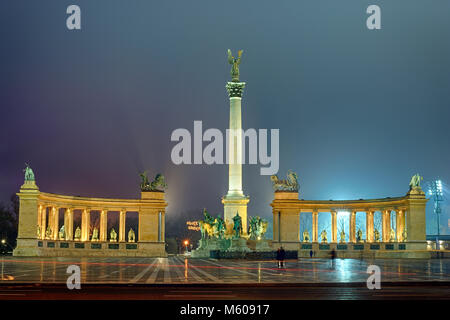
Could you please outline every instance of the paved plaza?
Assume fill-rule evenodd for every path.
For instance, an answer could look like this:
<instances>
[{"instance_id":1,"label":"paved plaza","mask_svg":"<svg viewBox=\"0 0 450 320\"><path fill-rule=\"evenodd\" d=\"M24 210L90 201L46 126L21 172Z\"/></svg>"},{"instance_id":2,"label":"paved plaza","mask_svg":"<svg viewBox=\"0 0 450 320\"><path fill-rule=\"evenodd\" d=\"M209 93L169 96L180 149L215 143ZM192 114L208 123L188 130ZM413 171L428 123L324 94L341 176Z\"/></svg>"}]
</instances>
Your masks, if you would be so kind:
<instances>
[{"instance_id":1,"label":"paved plaza","mask_svg":"<svg viewBox=\"0 0 450 320\"><path fill-rule=\"evenodd\" d=\"M167 258L50 258L43 257L36 258L1 257L1 283L66 283L68 275L66 271L68 266L73 264L81 266L81 282L85 284L204 284L212 283L235 284L281 283L285 284L294 283L304 284L313 283L357 283L366 282L369 275L365 272L370 264L380 266L382 282L450 282L450 260L446 259L419 260L411 259L406 260L396 259L363 260L351 259L336 259L333 267L330 259L303 259L287 261L284 269L278 269L275 261L220 260L210 259L194 259L181 256L171 256Z\"/></svg>"}]
</instances>

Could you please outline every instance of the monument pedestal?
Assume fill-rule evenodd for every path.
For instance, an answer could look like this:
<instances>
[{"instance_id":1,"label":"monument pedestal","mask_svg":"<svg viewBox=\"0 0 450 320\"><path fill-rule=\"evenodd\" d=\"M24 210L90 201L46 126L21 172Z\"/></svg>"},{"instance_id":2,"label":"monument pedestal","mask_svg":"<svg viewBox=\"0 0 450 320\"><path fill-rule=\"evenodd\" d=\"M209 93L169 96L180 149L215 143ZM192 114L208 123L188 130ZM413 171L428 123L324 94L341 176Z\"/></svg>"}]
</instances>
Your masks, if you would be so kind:
<instances>
[{"instance_id":1,"label":"monument pedestal","mask_svg":"<svg viewBox=\"0 0 450 320\"><path fill-rule=\"evenodd\" d=\"M247 240L244 238L239 238L237 239L231 239L231 244L229 248L226 250L229 252L250 252L251 250L247 245Z\"/></svg>"},{"instance_id":2,"label":"monument pedestal","mask_svg":"<svg viewBox=\"0 0 450 320\"><path fill-rule=\"evenodd\" d=\"M214 250L225 251L230 247L230 240L228 239L216 239L212 238L214 239L200 239L198 243L198 247L197 249L192 251L191 256L191 257L196 258L209 258L210 256L210 252Z\"/></svg>"},{"instance_id":3,"label":"monument pedestal","mask_svg":"<svg viewBox=\"0 0 450 320\"><path fill-rule=\"evenodd\" d=\"M13 256L37 256L39 251L37 247L37 226L39 225L38 220L38 198L40 193L38 188L34 181L27 180L21 187L20 191L18 194L20 201L18 233L17 245L13 252Z\"/></svg>"},{"instance_id":4,"label":"monument pedestal","mask_svg":"<svg viewBox=\"0 0 450 320\"><path fill-rule=\"evenodd\" d=\"M256 246L255 250L258 251L271 251L272 249L269 244L269 240L264 239L262 240L257 240L256 242Z\"/></svg>"},{"instance_id":5,"label":"monument pedestal","mask_svg":"<svg viewBox=\"0 0 450 320\"><path fill-rule=\"evenodd\" d=\"M224 218L226 229L226 234L232 235L233 231L233 217L235 217L238 212L242 220L242 234L245 235L247 234L247 205L249 201L249 197L243 196L245 195L239 196L231 196L227 195L222 198L222 202L224 205Z\"/></svg>"}]
</instances>

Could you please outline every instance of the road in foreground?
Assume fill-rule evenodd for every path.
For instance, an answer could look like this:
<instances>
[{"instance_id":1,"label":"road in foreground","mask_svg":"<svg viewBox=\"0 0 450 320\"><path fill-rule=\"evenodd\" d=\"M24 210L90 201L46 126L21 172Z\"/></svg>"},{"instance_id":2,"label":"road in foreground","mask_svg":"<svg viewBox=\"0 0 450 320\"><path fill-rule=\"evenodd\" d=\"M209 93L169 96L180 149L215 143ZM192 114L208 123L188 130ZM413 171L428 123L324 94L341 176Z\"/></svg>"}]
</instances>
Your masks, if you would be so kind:
<instances>
[{"instance_id":1,"label":"road in foreground","mask_svg":"<svg viewBox=\"0 0 450 320\"><path fill-rule=\"evenodd\" d=\"M425 283L383 283L380 290L368 290L365 283L345 284L341 283L327 284L260 284L246 285L224 284L169 285L165 284L151 285L144 284L126 285L99 285L91 284L82 286L80 290L69 290L64 284L28 284L0 285L0 300L118 300L224 300L355 300L413 300L417 299L424 300L431 300L450 299L450 282L429 282Z\"/></svg>"}]
</instances>

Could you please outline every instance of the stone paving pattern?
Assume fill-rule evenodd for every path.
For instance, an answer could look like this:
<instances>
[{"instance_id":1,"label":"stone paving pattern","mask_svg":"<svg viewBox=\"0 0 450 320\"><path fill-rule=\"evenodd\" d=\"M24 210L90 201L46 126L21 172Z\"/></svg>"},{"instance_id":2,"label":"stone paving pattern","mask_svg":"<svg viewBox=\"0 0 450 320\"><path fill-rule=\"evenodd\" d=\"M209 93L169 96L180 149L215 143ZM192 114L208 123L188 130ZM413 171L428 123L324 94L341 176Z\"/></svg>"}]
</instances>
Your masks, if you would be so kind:
<instances>
[{"instance_id":1,"label":"stone paving pattern","mask_svg":"<svg viewBox=\"0 0 450 320\"><path fill-rule=\"evenodd\" d=\"M117 283L144 284L159 283L163 284L198 283L340 283L365 282L369 276L366 272L368 266L373 264L381 267L381 282L427 281L450 281L450 259L417 260L385 259L369 260L347 259L337 259L333 268L330 259L321 259L317 258L309 259L287 260L284 269L278 269L275 261L220 260L212 259L195 259L182 256L170 256L166 258L51 258L43 257L35 258L1 257L1 283L65 283L69 275L65 272L69 265L74 264L81 266L81 283Z\"/></svg>"}]
</instances>

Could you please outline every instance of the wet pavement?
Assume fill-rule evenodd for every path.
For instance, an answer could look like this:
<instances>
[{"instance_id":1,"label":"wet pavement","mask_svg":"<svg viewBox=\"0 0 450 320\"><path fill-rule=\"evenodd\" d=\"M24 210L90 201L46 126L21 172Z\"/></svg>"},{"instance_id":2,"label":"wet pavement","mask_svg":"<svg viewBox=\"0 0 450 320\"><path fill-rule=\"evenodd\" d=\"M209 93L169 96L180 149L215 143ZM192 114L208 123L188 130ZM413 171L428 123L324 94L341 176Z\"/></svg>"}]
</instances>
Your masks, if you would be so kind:
<instances>
[{"instance_id":1,"label":"wet pavement","mask_svg":"<svg viewBox=\"0 0 450 320\"><path fill-rule=\"evenodd\" d=\"M381 282L450 282L450 259L417 260L413 259L378 259L372 260L336 259L334 267L329 259L303 259L287 261L284 269L278 269L275 261L220 260L210 259L192 259L181 256L171 256L166 258L45 258L1 257L1 284L14 283L66 283L69 274L65 273L69 265L80 265L82 284L270 284L279 283L286 284L341 283L365 283L369 275L366 268L370 265L375 265L379 267L381 272Z\"/></svg>"}]
</instances>

